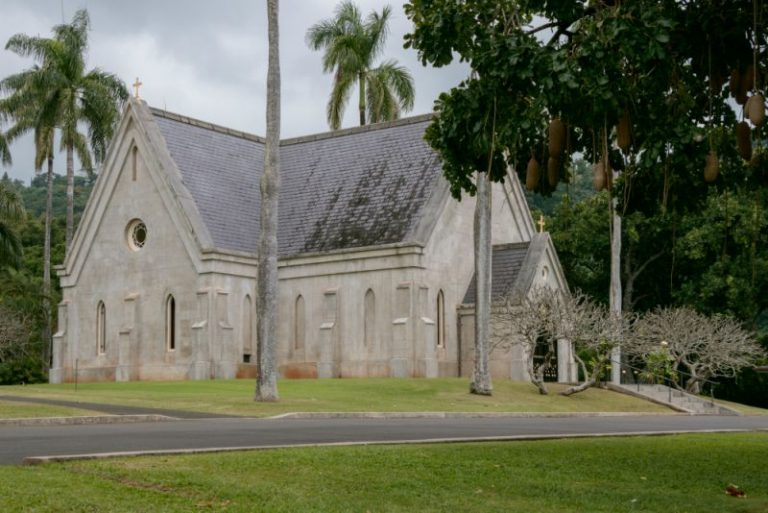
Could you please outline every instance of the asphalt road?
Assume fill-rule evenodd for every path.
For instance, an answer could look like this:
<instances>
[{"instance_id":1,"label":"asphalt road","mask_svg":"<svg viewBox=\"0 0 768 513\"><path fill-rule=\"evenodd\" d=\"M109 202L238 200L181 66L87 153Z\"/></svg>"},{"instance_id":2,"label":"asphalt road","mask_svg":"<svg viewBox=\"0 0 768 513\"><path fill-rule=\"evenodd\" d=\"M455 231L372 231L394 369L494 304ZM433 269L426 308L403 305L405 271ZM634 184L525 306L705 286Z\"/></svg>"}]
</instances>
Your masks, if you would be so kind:
<instances>
[{"instance_id":1,"label":"asphalt road","mask_svg":"<svg viewBox=\"0 0 768 513\"><path fill-rule=\"evenodd\" d=\"M532 437L688 432L716 430L768 430L768 417L692 416L631 416L626 417L526 418L364 419L248 419L240 418L202 419L106 425L0 427L0 464L21 464L25 457L123 452L158 451L193 449L261 447L312 444L481 439L510 439Z\"/></svg>"}]
</instances>

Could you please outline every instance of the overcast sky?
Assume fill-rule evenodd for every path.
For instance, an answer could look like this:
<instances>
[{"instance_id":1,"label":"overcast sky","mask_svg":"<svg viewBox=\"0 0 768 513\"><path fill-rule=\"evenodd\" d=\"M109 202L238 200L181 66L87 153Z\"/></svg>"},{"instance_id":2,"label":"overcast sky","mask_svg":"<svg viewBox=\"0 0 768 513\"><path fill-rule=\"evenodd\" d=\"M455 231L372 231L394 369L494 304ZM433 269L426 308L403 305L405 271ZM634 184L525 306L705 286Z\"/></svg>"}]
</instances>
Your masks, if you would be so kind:
<instances>
[{"instance_id":1,"label":"overcast sky","mask_svg":"<svg viewBox=\"0 0 768 513\"><path fill-rule=\"evenodd\" d=\"M3 48L9 37L17 33L49 37L53 26L62 22L62 15L68 23L77 9L87 7L91 20L87 69L98 67L116 74L129 86L138 76L143 84L139 93L150 105L251 133L264 135L267 53L266 0L2 0L0 23L0 42ZM321 53L310 50L305 43L306 30L318 20L332 16L337 0L281 0L280 5L280 41L282 85L282 138L328 131L325 112L332 76L322 73ZM418 61L415 51L403 49L403 35L411 30L402 8L403 0L390 3L393 10L388 41L381 58L393 58L408 67L414 77L416 88L414 115L430 112L435 98L467 76L467 67L457 64L441 69L425 68ZM32 175L33 149L29 138L12 145L13 167L3 169L13 177L27 181ZM30 67L34 62L0 48L0 78ZM364 15L389 3L385 0L355 0ZM351 102L345 112L343 127L356 126L357 105ZM55 172L63 174L65 158L62 154L55 162Z\"/></svg>"}]
</instances>

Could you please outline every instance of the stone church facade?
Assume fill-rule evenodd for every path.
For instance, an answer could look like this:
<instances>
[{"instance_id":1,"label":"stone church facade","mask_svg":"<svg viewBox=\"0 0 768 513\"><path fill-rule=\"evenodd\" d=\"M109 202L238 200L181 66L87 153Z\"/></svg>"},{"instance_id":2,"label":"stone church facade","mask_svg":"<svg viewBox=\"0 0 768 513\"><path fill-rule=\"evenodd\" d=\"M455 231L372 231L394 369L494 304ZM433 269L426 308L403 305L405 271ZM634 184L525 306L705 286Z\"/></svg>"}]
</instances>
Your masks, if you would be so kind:
<instances>
[{"instance_id":1,"label":"stone church facade","mask_svg":"<svg viewBox=\"0 0 768 513\"><path fill-rule=\"evenodd\" d=\"M263 165L263 138L148 107L145 103L131 98L65 261L58 271L63 292L49 381L114 381L253 377L255 372L256 245L258 240L259 178ZM279 217L279 369L281 377L428 377L470 375L472 368L473 199L452 200L437 156L422 139L430 118L426 116L282 141ZM547 233L536 233L518 179L511 175L505 185L495 185L493 198L494 294L544 285L567 289L554 248ZM496 378L523 378L523 355L510 352L492 355L492 371ZM570 381L570 353L566 343L559 353L561 381Z\"/></svg>"}]
</instances>

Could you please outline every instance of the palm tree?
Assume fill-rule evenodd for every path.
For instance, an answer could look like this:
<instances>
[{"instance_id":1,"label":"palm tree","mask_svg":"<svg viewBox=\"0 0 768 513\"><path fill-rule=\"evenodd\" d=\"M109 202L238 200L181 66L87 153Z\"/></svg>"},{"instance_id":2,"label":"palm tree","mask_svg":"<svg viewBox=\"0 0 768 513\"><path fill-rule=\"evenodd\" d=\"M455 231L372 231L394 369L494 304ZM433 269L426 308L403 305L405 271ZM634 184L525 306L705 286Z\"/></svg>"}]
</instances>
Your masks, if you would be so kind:
<instances>
[{"instance_id":1,"label":"palm tree","mask_svg":"<svg viewBox=\"0 0 768 513\"><path fill-rule=\"evenodd\" d=\"M0 84L0 88L14 92L11 96L0 101L0 115L4 117L12 117L15 123L6 134L8 140L12 140L29 131L33 131L36 151L34 165L36 173L42 169L43 162L47 160L47 183L44 240L44 268L42 302L42 310L45 322L42 337L44 342L42 358L43 368L46 369L50 363L52 345L51 286L51 245L53 166L55 119L51 110L40 109L39 98L44 98L46 90L40 80L44 75L33 70L10 77Z\"/></svg>"},{"instance_id":2,"label":"palm tree","mask_svg":"<svg viewBox=\"0 0 768 513\"><path fill-rule=\"evenodd\" d=\"M392 9L387 5L380 14L373 10L364 21L358 8L352 1L346 0L337 6L334 18L323 20L309 28L306 36L307 44L314 50L324 49L323 62L324 72L334 72L333 87L327 108L327 118L332 129L338 129L353 87L356 82L359 90L359 113L361 126L367 122L374 123L399 118L401 111L410 111L413 107L415 95L413 80L408 70L393 60L387 60L374 69L373 64L383 49L387 35L387 24Z\"/></svg>"},{"instance_id":3,"label":"palm tree","mask_svg":"<svg viewBox=\"0 0 768 513\"><path fill-rule=\"evenodd\" d=\"M68 251L74 232L74 153L78 156L83 168L92 169L90 149L92 149L97 164L102 161L120 115L122 104L128 97L127 87L115 75L96 69L86 72L85 55L87 49L88 13L84 9L76 12L71 23L58 25L53 28L54 37L48 38L18 34L11 37L5 48L21 56L34 58L39 63L29 70L11 76L0 82L0 90L16 92L32 82L36 85L28 89L38 93L35 106L37 118L49 120L60 132L61 150L66 150L67 174L67 210L66 247ZM78 124L88 128L88 137L78 131Z\"/></svg>"},{"instance_id":4,"label":"palm tree","mask_svg":"<svg viewBox=\"0 0 768 513\"><path fill-rule=\"evenodd\" d=\"M258 373L255 400L260 401L278 401L276 356L277 340L277 300L278 296L277 245L278 198L280 181L279 170L280 108L280 88L278 0L267 0L269 54L268 59L266 122L266 135L263 172L260 185L261 199L257 289L257 321Z\"/></svg>"},{"instance_id":5,"label":"palm tree","mask_svg":"<svg viewBox=\"0 0 768 513\"><path fill-rule=\"evenodd\" d=\"M17 192L6 183L0 181L0 269L7 266L16 267L19 265L22 252L22 247L21 242L14 225L25 217L25 211L23 207L21 199Z\"/></svg>"}]
</instances>

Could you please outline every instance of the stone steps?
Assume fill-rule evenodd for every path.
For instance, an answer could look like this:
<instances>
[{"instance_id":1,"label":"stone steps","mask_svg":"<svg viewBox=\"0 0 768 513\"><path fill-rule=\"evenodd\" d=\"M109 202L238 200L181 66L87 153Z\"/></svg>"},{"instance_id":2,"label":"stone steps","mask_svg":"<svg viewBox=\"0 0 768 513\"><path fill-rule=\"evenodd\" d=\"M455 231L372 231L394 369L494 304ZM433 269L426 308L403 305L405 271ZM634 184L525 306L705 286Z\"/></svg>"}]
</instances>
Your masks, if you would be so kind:
<instances>
[{"instance_id":1,"label":"stone steps","mask_svg":"<svg viewBox=\"0 0 768 513\"><path fill-rule=\"evenodd\" d=\"M664 385L654 384L643 384L639 385L623 384L619 387L633 395L640 395L656 402L668 405L672 407L689 413L705 415L740 415L740 413L729 408L713 403L709 400L668 387Z\"/></svg>"}]
</instances>

